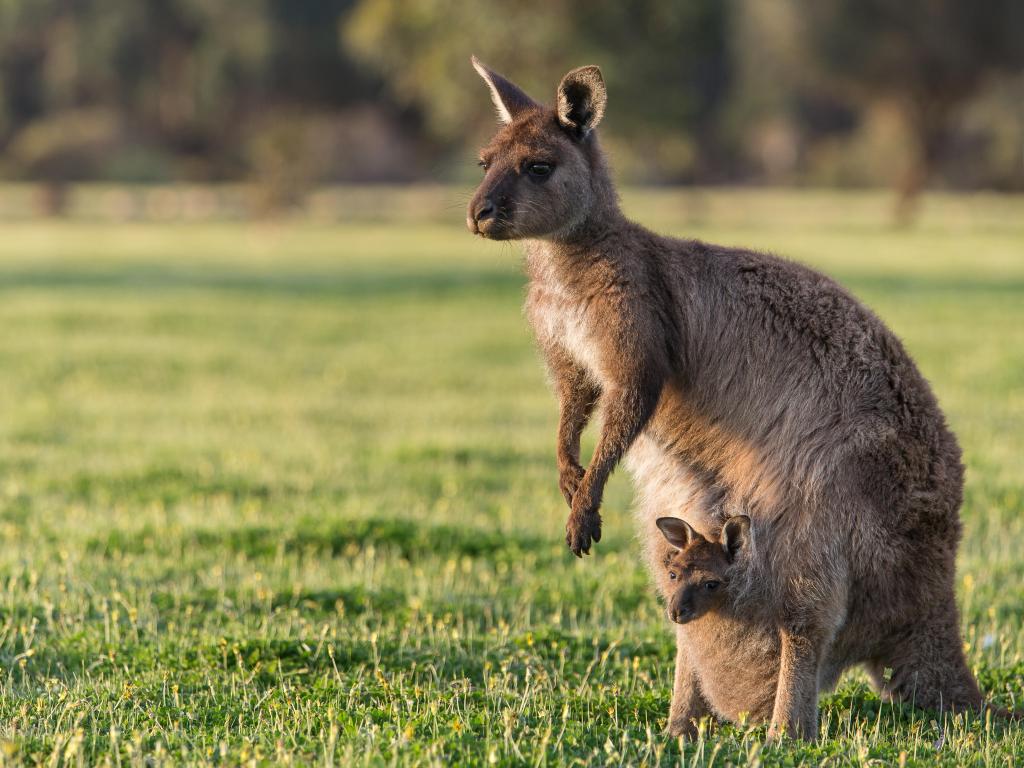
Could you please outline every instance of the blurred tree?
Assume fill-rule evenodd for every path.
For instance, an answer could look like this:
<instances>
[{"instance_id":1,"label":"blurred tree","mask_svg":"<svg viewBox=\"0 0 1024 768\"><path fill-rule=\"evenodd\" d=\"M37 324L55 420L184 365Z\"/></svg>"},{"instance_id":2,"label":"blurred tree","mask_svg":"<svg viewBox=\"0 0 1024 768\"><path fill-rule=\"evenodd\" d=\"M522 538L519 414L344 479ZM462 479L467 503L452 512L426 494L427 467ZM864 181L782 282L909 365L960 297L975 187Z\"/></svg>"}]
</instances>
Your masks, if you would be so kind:
<instances>
[{"instance_id":1,"label":"blurred tree","mask_svg":"<svg viewBox=\"0 0 1024 768\"><path fill-rule=\"evenodd\" d=\"M896 214L899 223L909 223L915 212L917 197L941 158L954 112L991 76L999 72L1019 70L1024 64L1024 3L1019 0L802 0L806 37L831 86L843 89L863 104L884 95L892 99L900 110L916 149L899 184Z\"/></svg>"},{"instance_id":2,"label":"blurred tree","mask_svg":"<svg viewBox=\"0 0 1024 768\"><path fill-rule=\"evenodd\" d=\"M773 183L790 182L796 165L804 127L797 121L800 93L798 86L800 72L808 66L800 44L794 4L788 0L777 0L771 4L758 0L732 0L732 16L730 30L730 47L733 59L733 82L721 127L723 138L733 150L726 162L732 175L740 178L758 175Z\"/></svg>"},{"instance_id":3,"label":"blurred tree","mask_svg":"<svg viewBox=\"0 0 1024 768\"><path fill-rule=\"evenodd\" d=\"M488 0L467 4L451 0L362 0L342 30L343 40L367 66L378 72L395 99L423 112L425 128L440 142L453 142L464 135L470 116L481 114L479 79L468 64L471 53L476 53L493 66L506 68L515 61L529 61L531 65L521 84L541 99L545 94L539 89L554 91L554 84L537 80L539 74L579 55L578 46L568 50L564 41L574 40L565 10L569 0L524 0L516 3Z\"/></svg>"},{"instance_id":4,"label":"blurred tree","mask_svg":"<svg viewBox=\"0 0 1024 768\"><path fill-rule=\"evenodd\" d=\"M60 212L65 195L60 190L71 179L103 177L108 170L133 164L140 179L153 178L152 169L166 170L165 157L177 158L181 176L214 177L231 173L233 138L239 113L258 84L259 65L266 52L265 21L259 7L219 0L138 0L129 4L115 0L3 0L0 7L0 148L5 148L6 171L12 175L43 180L52 188L43 198L52 213ZM132 155L131 163L119 163L120 156Z\"/></svg>"},{"instance_id":5,"label":"blurred tree","mask_svg":"<svg viewBox=\"0 0 1024 768\"><path fill-rule=\"evenodd\" d=\"M612 100L602 135L625 181L646 183L744 181L888 184L912 134L915 158L900 182L901 215L909 217L916 194L931 173L954 185L1023 189L1021 94L1024 60L1024 0L634 0L523 0L519 2L422 0L0 0L0 175L44 182L47 209L61 210L68 182L81 179L142 181L246 179L258 185L261 210L300 205L311 186L341 180L453 179L476 173L465 145L491 129L485 93L467 61L471 52L513 77L539 100L551 102L557 75L584 62L602 64Z\"/></svg>"},{"instance_id":6,"label":"blurred tree","mask_svg":"<svg viewBox=\"0 0 1024 768\"><path fill-rule=\"evenodd\" d=\"M269 19L270 41L259 113L251 116L243 136L248 177L256 183L255 209L267 213L287 211L302 206L308 193L318 184L333 181L338 175L351 177L352 157L367 156L379 168L377 180L395 177L394 166L384 154L402 158L406 179L419 166L402 151L405 141L390 127L404 117L407 125L416 126L416 121L398 113L386 99L380 99L381 81L358 64L339 38L339 31L355 7L356 0L265 0L265 13ZM349 130L354 126L365 126L363 104L374 103L378 121L364 130ZM380 137L392 140L393 146L380 149Z\"/></svg>"},{"instance_id":7,"label":"blurred tree","mask_svg":"<svg viewBox=\"0 0 1024 768\"><path fill-rule=\"evenodd\" d=\"M341 44L338 31L356 5L355 0L267 0L267 11L271 37L267 71L267 87L274 101L308 105L342 105L374 96L377 84L361 75L356 63Z\"/></svg>"},{"instance_id":8,"label":"blurred tree","mask_svg":"<svg viewBox=\"0 0 1024 768\"><path fill-rule=\"evenodd\" d=\"M644 165L642 176L655 181L697 181L706 183L721 179L732 150L721 142L721 112L732 88L731 4L714 0L690 0L668 3L658 0L641 0L624 4L615 0L572 0L569 14L579 24L574 33L581 38L584 57L605 63L603 71L615 101L614 131L627 143L645 148L630 160ZM684 136L689 145L688 153L679 138ZM668 151L656 152L662 146Z\"/></svg>"},{"instance_id":9,"label":"blurred tree","mask_svg":"<svg viewBox=\"0 0 1024 768\"><path fill-rule=\"evenodd\" d=\"M583 63L602 63L615 108L608 111L609 131L624 140L620 151L634 153L626 161L647 164L641 176L663 180L709 176L715 162L700 162L715 146L715 122L729 85L728 4L712 0L688 0L674 3L646 0L626 4L612 0L527 0L515 3L487 0L469 4L446 0L362 0L343 32L345 41L386 80L396 98L423 111L429 131L444 145L453 146L466 139L467 121L487 113L481 106L481 85L467 62L472 53L512 77L538 100L552 102L556 76ZM690 137L691 146L679 148L675 158L656 153L666 139L678 140L679 135Z\"/></svg>"},{"instance_id":10,"label":"blurred tree","mask_svg":"<svg viewBox=\"0 0 1024 768\"><path fill-rule=\"evenodd\" d=\"M301 123L308 115L373 99L376 82L362 74L339 42L337 30L355 0L260 0L248 3L211 0L0 0L0 149L5 150L2 170L12 176L42 180L53 189L42 197L51 212L59 212L66 197L62 191L68 180L101 177L108 173L142 181L175 178L211 180L249 175L268 185L280 178L288 190L266 195L267 200L296 198L305 169L316 169L317 164L302 156L302 140L291 144L299 148L294 164L265 148L281 144L282 124L289 119ZM320 177L306 173L311 184ZM300 124L291 133L303 134Z\"/></svg>"}]
</instances>

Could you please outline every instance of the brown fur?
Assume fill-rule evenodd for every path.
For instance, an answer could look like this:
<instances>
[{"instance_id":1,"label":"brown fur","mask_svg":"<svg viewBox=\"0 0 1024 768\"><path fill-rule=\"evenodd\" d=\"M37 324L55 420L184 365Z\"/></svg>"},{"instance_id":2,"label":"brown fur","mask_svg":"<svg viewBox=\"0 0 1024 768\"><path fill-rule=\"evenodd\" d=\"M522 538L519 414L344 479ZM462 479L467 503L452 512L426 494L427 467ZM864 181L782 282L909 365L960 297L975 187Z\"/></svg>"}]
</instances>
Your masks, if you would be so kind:
<instances>
[{"instance_id":1,"label":"brown fur","mask_svg":"<svg viewBox=\"0 0 1024 768\"><path fill-rule=\"evenodd\" d=\"M543 107L480 65L508 120L481 154L487 171L467 213L470 231L495 239L524 239L529 286L526 308L562 406L556 447L561 488L571 507L565 534L572 551L582 556L601 535L599 510L605 481L624 457L638 486L640 530L653 574L660 571L665 547L654 520L674 514L707 535L734 513L749 515L758 534L750 567L730 585L730 594L744 620L721 644L740 654L748 642L760 654L758 627L770 626L778 642L778 670L770 733L814 736L818 693L850 665L865 664L883 695L931 708L978 708L984 701L964 660L953 590L963 476L959 449L928 385L899 341L874 314L828 277L767 254L656 235L623 217L594 128L604 109L604 87L596 66L566 74L556 94L557 110ZM708 703L695 678L687 633L680 632L670 728L708 711ZM597 406L604 422L587 470L580 467L579 436Z\"/></svg>"}]
</instances>

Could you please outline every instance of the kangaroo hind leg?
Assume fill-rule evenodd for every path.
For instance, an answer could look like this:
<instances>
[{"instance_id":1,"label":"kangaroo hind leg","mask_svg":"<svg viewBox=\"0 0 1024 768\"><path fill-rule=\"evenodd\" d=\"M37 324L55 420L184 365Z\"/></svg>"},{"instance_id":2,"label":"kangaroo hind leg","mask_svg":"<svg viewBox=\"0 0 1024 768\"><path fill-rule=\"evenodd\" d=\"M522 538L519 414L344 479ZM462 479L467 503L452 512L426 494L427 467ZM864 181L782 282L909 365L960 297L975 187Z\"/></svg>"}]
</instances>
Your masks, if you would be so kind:
<instances>
[{"instance_id":1,"label":"kangaroo hind leg","mask_svg":"<svg viewBox=\"0 0 1024 768\"><path fill-rule=\"evenodd\" d=\"M919 624L888 653L867 666L876 687L885 699L909 703L922 708L943 711L980 710L984 703L984 698L966 661L959 632L959 622L955 609Z\"/></svg>"}]
</instances>

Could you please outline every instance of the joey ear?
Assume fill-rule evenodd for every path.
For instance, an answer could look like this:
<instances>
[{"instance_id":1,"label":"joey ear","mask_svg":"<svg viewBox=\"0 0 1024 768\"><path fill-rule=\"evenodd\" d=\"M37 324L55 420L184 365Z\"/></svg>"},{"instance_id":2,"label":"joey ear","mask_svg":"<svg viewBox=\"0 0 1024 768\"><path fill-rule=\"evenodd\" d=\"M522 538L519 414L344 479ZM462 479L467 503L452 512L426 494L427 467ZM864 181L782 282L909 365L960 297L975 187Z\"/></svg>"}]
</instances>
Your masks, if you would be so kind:
<instances>
[{"instance_id":1,"label":"joey ear","mask_svg":"<svg viewBox=\"0 0 1024 768\"><path fill-rule=\"evenodd\" d=\"M728 519L723 526L720 536L720 543L730 559L734 558L742 548L748 545L750 537L750 518L745 515L737 515Z\"/></svg>"},{"instance_id":2,"label":"joey ear","mask_svg":"<svg viewBox=\"0 0 1024 768\"><path fill-rule=\"evenodd\" d=\"M596 66L590 65L575 69L566 74L558 87L556 99L558 119L561 125L572 132L579 138L584 138L599 124L603 116L607 100L607 90L600 69Z\"/></svg>"},{"instance_id":3,"label":"joey ear","mask_svg":"<svg viewBox=\"0 0 1024 768\"><path fill-rule=\"evenodd\" d=\"M505 124L512 122L515 116L526 109L540 106L517 86L482 64L476 57L472 55L471 62L474 68L488 86L495 107L500 121Z\"/></svg>"},{"instance_id":4,"label":"joey ear","mask_svg":"<svg viewBox=\"0 0 1024 768\"><path fill-rule=\"evenodd\" d=\"M656 520L656 524L663 534L667 541L676 547L682 549L689 545L698 534L687 522L679 518L673 517L661 517Z\"/></svg>"}]
</instances>

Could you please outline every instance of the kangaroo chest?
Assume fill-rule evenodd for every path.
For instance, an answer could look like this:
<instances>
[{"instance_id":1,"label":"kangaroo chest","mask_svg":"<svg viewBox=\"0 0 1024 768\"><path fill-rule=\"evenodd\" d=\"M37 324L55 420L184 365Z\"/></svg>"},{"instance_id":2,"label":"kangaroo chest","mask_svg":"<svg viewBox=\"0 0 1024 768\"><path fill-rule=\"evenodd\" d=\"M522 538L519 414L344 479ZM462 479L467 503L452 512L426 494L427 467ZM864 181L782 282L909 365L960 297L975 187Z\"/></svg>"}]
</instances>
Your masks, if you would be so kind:
<instances>
[{"instance_id":1,"label":"kangaroo chest","mask_svg":"<svg viewBox=\"0 0 1024 768\"><path fill-rule=\"evenodd\" d=\"M531 284L528 295L526 311L534 332L543 348L559 348L571 357L575 364L584 370L599 384L603 382L603 361L600 351L599 335L601 331L596 317L587 304L568 292L556 280L547 280L542 283L536 282Z\"/></svg>"}]
</instances>

